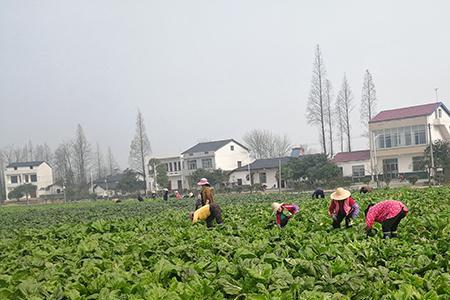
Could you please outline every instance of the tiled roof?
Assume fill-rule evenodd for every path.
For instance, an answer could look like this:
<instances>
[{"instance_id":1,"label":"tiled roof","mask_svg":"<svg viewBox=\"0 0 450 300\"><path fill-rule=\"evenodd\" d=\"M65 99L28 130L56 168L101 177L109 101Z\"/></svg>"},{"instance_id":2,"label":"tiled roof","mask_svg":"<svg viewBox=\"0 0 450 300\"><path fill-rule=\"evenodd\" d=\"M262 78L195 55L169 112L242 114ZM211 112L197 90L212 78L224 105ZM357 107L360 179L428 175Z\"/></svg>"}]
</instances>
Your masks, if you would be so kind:
<instances>
[{"instance_id":1,"label":"tiled roof","mask_svg":"<svg viewBox=\"0 0 450 300\"><path fill-rule=\"evenodd\" d=\"M229 143L234 142L239 145L248 150L247 148L233 139L228 139L226 140L222 140L209 142L199 143L196 145L183 152L182 154L191 153L198 153L203 152L216 151L223 147Z\"/></svg>"},{"instance_id":2,"label":"tiled roof","mask_svg":"<svg viewBox=\"0 0 450 300\"><path fill-rule=\"evenodd\" d=\"M281 159L281 163L282 165L286 165L291 158L292 160L292 157L282 157L282 158L261 159L256 160L250 164L250 169L253 170L271 169L275 169L279 167L279 160ZM234 170L235 171L247 171L248 169L248 165L245 165L241 167Z\"/></svg>"},{"instance_id":3,"label":"tiled roof","mask_svg":"<svg viewBox=\"0 0 450 300\"><path fill-rule=\"evenodd\" d=\"M414 106L382 111L370 120L370 123L394 120L422 116L426 116L431 115L440 105L448 114L449 112L448 110L442 102L436 102L427 104Z\"/></svg>"},{"instance_id":4,"label":"tiled roof","mask_svg":"<svg viewBox=\"0 0 450 300\"><path fill-rule=\"evenodd\" d=\"M370 158L370 150L358 150L360 151L344 152L338 153L333 157L332 162L336 163L338 162L359 161L369 160Z\"/></svg>"},{"instance_id":5,"label":"tiled roof","mask_svg":"<svg viewBox=\"0 0 450 300\"><path fill-rule=\"evenodd\" d=\"M29 162L17 162L11 163L7 165L7 168L12 168L16 167L20 168L23 167L27 167L34 166L32 167L39 166L43 163L45 163L45 161L31 161Z\"/></svg>"}]
</instances>

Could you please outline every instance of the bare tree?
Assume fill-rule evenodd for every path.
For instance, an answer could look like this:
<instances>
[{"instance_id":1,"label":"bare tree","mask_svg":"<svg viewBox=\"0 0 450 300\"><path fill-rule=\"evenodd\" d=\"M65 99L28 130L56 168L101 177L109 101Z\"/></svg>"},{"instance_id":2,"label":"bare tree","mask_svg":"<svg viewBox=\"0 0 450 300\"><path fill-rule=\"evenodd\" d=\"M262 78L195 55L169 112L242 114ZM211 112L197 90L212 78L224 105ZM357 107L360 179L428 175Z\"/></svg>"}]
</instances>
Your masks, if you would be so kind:
<instances>
[{"instance_id":1,"label":"bare tree","mask_svg":"<svg viewBox=\"0 0 450 300\"><path fill-rule=\"evenodd\" d=\"M324 92L324 99L325 117L325 121L327 125L328 129L327 131L329 144L330 153L330 157L333 157L334 153L333 142L333 132L332 103L332 86L330 80L326 79L325 81Z\"/></svg>"},{"instance_id":2,"label":"bare tree","mask_svg":"<svg viewBox=\"0 0 450 300\"><path fill-rule=\"evenodd\" d=\"M338 102L342 113L343 123L343 128L345 132L347 139L347 151L351 153L351 135L350 114L353 109L353 96L349 85L345 74L342 83L341 89L338 95Z\"/></svg>"},{"instance_id":3,"label":"bare tree","mask_svg":"<svg viewBox=\"0 0 450 300\"><path fill-rule=\"evenodd\" d=\"M78 184L84 185L86 184L87 172L88 172L91 160L91 147L84 134L84 132L80 124L78 124L76 133L75 138L73 142L73 146L74 162L76 167Z\"/></svg>"},{"instance_id":4,"label":"bare tree","mask_svg":"<svg viewBox=\"0 0 450 300\"><path fill-rule=\"evenodd\" d=\"M75 174L73 166L74 165L73 160L73 152L72 150L73 146L71 142L62 142L55 151L54 158L54 169L56 180L63 183L67 186L72 186L75 182Z\"/></svg>"},{"instance_id":5,"label":"bare tree","mask_svg":"<svg viewBox=\"0 0 450 300\"><path fill-rule=\"evenodd\" d=\"M45 143L43 144L38 144L35 146L34 153L34 160L41 161L51 162L53 160L53 156L52 151L49 146Z\"/></svg>"},{"instance_id":6,"label":"bare tree","mask_svg":"<svg viewBox=\"0 0 450 300\"><path fill-rule=\"evenodd\" d=\"M144 121L142 115L140 111L138 111L136 122L136 132L134 137L131 143L130 148L129 162L131 167L142 174L144 181L144 186L147 187L147 181L145 169L145 157L151 153L151 149L149 140L147 136Z\"/></svg>"},{"instance_id":7,"label":"bare tree","mask_svg":"<svg viewBox=\"0 0 450 300\"><path fill-rule=\"evenodd\" d=\"M316 47L314 62L313 67L313 75L311 85L311 89L308 101L307 110L307 120L309 124L319 127L320 131L320 141L322 148L322 152L327 155L326 141L325 116L324 93L324 86L326 73L322 55L318 44Z\"/></svg>"},{"instance_id":8,"label":"bare tree","mask_svg":"<svg viewBox=\"0 0 450 300\"><path fill-rule=\"evenodd\" d=\"M366 70L363 83L361 103L360 111L361 115L361 122L365 129L365 133L368 137L368 124L372 117L375 113L376 107L376 94L375 85L371 73L367 70Z\"/></svg>"},{"instance_id":9,"label":"bare tree","mask_svg":"<svg viewBox=\"0 0 450 300\"><path fill-rule=\"evenodd\" d=\"M115 174L115 170L119 168L118 165L115 160L111 150L111 147L108 147L107 165L108 169L108 175L110 175L110 176Z\"/></svg>"},{"instance_id":10,"label":"bare tree","mask_svg":"<svg viewBox=\"0 0 450 300\"><path fill-rule=\"evenodd\" d=\"M103 156L99 145L97 141L96 146L96 155L95 153L96 159L96 165L95 169L96 173L96 179L100 179L100 178L104 177L106 172L104 164Z\"/></svg>"},{"instance_id":11,"label":"bare tree","mask_svg":"<svg viewBox=\"0 0 450 300\"><path fill-rule=\"evenodd\" d=\"M250 149L252 155L255 159L274 158L282 157L286 155L289 151L291 147L291 143L286 135L282 136L274 134L271 132L266 130L254 129L246 134L243 139L246 144Z\"/></svg>"},{"instance_id":12,"label":"bare tree","mask_svg":"<svg viewBox=\"0 0 450 300\"><path fill-rule=\"evenodd\" d=\"M344 129L345 127L344 122L344 118L343 107L342 102L339 97L336 99L335 108L335 124L337 125L338 133L339 144L340 148L340 152L344 152L344 134L345 136Z\"/></svg>"}]
</instances>

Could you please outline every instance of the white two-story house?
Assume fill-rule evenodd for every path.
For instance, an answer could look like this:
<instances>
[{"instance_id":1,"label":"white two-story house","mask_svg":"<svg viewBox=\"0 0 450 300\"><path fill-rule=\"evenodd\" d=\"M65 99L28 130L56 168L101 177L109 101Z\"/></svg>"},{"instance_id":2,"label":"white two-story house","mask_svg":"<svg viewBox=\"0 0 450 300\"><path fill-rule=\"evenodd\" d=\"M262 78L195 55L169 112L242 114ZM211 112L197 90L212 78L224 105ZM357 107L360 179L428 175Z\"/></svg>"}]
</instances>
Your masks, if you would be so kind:
<instances>
[{"instance_id":1,"label":"white two-story house","mask_svg":"<svg viewBox=\"0 0 450 300\"><path fill-rule=\"evenodd\" d=\"M165 164L169 181L168 189L173 190L181 190L190 188L190 177L195 170L200 169L212 170L219 169L231 171L251 162L248 149L240 143L232 139L223 140L199 143L183 152L178 156L160 158L156 158L159 162ZM154 168L150 162L151 158L147 158L147 163L146 163L149 181L149 189L154 189ZM160 185L158 188L162 188Z\"/></svg>"},{"instance_id":2,"label":"white two-story house","mask_svg":"<svg viewBox=\"0 0 450 300\"><path fill-rule=\"evenodd\" d=\"M382 174L387 177L392 178L398 178L400 174L406 177L416 175L420 178L425 178L427 174L423 164L424 152L429 143L440 139L450 141L450 115L449 111L444 104L440 102L382 111L370 120L369 125L370 136L372 140L371 158L373 162L375 174Z\"/></svg>"},{"instance_id":3,"label":"white two-story house","mask_svg":"<svg viewBox=\"0 0 450 300\"><path fill-rule=\"evenodd\" d=\"M43 161L34 161L30 162L22 162L12 163L8 164L4 173L5 179L5 187L7 199L9 201L8 194L17 187L21 185L28 184L32 184L37 186L36 193L31 195L31 198L35 198L39 196L42 190L49 186L53 184L53 174L51 166L47 162Z\"/></svg>"}]
</instances>

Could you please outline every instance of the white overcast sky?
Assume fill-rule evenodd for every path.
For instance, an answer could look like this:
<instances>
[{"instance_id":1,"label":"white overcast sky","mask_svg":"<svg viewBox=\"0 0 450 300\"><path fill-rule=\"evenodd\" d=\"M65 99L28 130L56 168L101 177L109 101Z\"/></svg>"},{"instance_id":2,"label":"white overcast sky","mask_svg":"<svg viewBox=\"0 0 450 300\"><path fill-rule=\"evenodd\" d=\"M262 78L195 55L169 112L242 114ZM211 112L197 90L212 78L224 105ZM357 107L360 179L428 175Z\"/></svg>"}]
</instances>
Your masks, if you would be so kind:
<instances>
[{"instance_id":1,"label":"white overcast sky","mask_svg":"<svg viewBox=\"0 0 450 300\"><path fill-rule=\"evenodd\" d=\"M360 136L359 106L364 69L369 69L375 79L379 110L435 101L434 87L439 87L439 98L447 104L450 92L450 1L324 1L204 0L116 1L110 0L42 1L1 0L0 8L0 149L11 144L19 145L31 140L34 144L46 142L54 149L60 141L72 139L78 122L82 125L91 144L98 142L105 149L109 144L121 166L126 167L130 143L134 133L137 108L143 113L154 156L177 154L199 141L228 138L241 139L244 133L257 127L288 135L294 143L306 143L319 150L318 130L306 124L305 111L310 87L314 47L320 43L329 77L336 95L345 72L353 90L355 107L352 120L354 148L365 148L365 141Z\"/></svg>"}]
</instances>

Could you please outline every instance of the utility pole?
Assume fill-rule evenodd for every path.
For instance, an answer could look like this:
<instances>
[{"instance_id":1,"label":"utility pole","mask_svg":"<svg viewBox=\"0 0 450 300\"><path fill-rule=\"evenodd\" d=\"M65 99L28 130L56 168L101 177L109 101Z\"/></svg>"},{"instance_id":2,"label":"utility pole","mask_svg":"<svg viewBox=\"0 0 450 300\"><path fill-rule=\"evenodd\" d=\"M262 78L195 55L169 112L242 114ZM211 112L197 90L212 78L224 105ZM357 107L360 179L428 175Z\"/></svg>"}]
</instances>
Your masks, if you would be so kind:
<instances>
[{"instance_id":1,"label":"utility pole","mask_svg":"<svg viewBox=\"0 0 450 300\"><path fill-rule=\"evenodd\" d=\"M63 186L64 198L64 203L67 203L66 192L66 185L65 182Z\"/></svg>"},{"instance_id":2,"label":"utility pole","mask_svg":"<svg viewBox=\"0 0 450 300\"><path fill-rule=\"evenodd\" d=\"M431 126L429 122L428 127L429 134L430 150L431 163L430 174L430 179L434 178L435 174L434 154L433 151L433 142L431 134Z\"/></svg>"},{"instance_id":3,"label":"utility pole","mask_svg":"<svg viewBox=\"0 0 450 300\"><path fill-rule=\"evenodd\" d=\"M439 102L438 93L439 88L437 87L433 90L435 90L436 98L436 102Z\"/></svg>"},{"instance_id":4,"label":"utility pole","mask_svg":"<svg viewBox=\"0 0 450 300\"><path fill-rule=\"evenodd\" d=\"M154 189L156 192L157 188L157 176L156 165L154 162L153 166L154 176Z\"/></svg>"},{"instance_id":5,"label":"utility pole","mask_svg":"<svg viewBox=\"0 0 450 300\"><path fill-rule=\"evenodd\" d=\"M106 188L107 199L109 200L109 198L108 185L107 178L105 178L105 182Z\"/></svg>"},{"instance_id":6,"label":"utility pole","mask_svg":"<svg viewBox=\"0 0 450 300\"><path fill-rule=\"evenodd\" d=\"M278 177L279 181L278 183L279 189L279 193L281 193L281 158L279 158L279 177L278 175L279 179Z\"/></svg>"}]
</instances>

